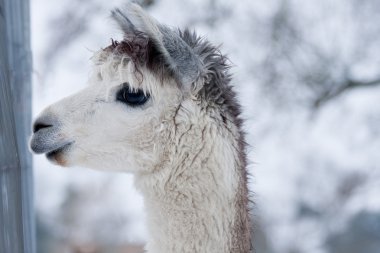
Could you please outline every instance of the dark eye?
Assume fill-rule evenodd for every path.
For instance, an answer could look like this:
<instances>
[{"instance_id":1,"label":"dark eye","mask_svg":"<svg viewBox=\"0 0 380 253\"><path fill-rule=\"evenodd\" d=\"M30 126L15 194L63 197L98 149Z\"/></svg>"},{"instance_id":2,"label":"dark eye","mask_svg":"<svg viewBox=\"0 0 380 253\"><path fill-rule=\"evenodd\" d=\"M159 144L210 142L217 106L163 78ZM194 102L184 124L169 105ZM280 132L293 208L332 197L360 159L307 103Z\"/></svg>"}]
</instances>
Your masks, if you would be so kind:
<instances>
[{"instance_id":1,"label":"dark eye","mask_svg":"<svg viewBox=\"0 0 380 253\"><path fill-rule=\"evenodd\" d=\"M149 94L143 94L145 93L141 90L135 90L131 89L128 83L124 83L122 88L117 92L116 99L121 102L125 103L131 106L139 106L145 104L149 98Z\"/></svg>"}]
</instances>

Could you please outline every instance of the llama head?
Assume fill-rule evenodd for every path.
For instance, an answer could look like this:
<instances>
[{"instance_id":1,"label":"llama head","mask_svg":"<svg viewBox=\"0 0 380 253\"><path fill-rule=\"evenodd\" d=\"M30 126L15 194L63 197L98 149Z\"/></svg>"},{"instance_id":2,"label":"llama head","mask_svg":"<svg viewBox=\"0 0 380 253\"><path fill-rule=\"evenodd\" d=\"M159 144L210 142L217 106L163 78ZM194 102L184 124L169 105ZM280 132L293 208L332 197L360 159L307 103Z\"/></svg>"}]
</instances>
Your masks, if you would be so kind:
<instances>
[{"instance_id":1,"label":"llama head","mask_svg":"<svg viewBox=\"0 0 380 253\"><path fill-rule=\"evenodd\" d=\"M195 113L201 105L200 91L214 78L221 78L224 72L217 74L211 71L216 65L224 67L224 58L219 55L217 50L187 31L174 30L158 23L144 12L138 5L128 4L125 9L112 11L112 15L119 25L124 35L123 41L113 43L93 56L94 68L89 87L46 108L34 123L31 149L36 153L45 153L49 160L63 166L79 165L92 168L137 171L146 171L152 169L164 159L166 147L173 136L176 123L173 119L181 106ZM219 57L221 61L211 62L215 57ZM181 120L192 120L183 116Z\"/></svg>"}]
</instances>

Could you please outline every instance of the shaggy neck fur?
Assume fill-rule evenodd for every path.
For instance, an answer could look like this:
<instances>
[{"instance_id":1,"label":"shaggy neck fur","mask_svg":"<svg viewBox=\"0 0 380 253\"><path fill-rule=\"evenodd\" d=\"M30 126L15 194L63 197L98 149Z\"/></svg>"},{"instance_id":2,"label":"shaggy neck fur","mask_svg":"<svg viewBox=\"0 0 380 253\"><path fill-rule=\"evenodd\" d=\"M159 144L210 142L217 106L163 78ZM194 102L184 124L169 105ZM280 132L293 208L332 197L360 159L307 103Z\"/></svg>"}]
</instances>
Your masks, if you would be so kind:
<instances>
[{"instance_id":1,"label":"shaggy neck fur","mask_svg":"<svg viewBox=\"0 0 380 253\"><path fill-rule=\"evenodd\" d=\"M248 194L244 134L241 130L240 109L231 86L225 57L215 48L195 35L186 31L179 36L202 58L207 70L203 79L206 83L196 97L192 97L185 100L164 120L165 124L162 128L162 139L171 143L164 143L168 150L164 151L162 162L154 170L152 174L137 174L136 179L136 185L143 193L148 214L148 225L151 237L147 247L148 253L176 253L180 252L215 253L246 253L251 251L250 232L250 221L248 209Z\"/></svg>"},{"instance_id":2,"label":"shaggy neck fur","mask_svg":"<svg viewBox=\"0 0 380 253\"><path fill-rule=\"evenodd\" d=\"M172 145L172 149L167 151L165 163L159 165L152 174L139 174L136 178L136 185L143 193L148 214L148 225L150 229L151 239L148 244L147 248L150 253L194 252L221 253L227 252L248 253L250 248L249 219L247 209L247 190L245 184L245 177L242 173L244 164L239 160L237 134L236 129L224 129L213 123L206 115L200 120L199 116L202 112L190 112L186 110L186 104L181 106L173 117L177 125L175 136ZM195 121L190 125L188 121ZM195 101L187 101L192 104Z\"/></svg>"}]
</instances>

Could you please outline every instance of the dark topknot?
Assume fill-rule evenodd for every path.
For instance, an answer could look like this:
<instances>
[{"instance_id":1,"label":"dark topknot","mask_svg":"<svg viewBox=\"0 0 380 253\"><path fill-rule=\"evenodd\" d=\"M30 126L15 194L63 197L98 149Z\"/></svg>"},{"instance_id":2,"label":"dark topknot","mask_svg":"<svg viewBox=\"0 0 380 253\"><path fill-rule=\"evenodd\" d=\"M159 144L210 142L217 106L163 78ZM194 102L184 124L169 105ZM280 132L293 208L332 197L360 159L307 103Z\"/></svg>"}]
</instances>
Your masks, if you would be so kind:
<instances>
[{"instance_id":1,"label":"dark topknot","mask_svg":"<svg viewBox=\"0 0 380 253\"><path fill-rule=\"evenodd\" d=\"M147 49L148 47L149 39L145 34L141 33L138 33L134 36L123 40L119 42L117 41L112 41L113 51L114 54L127 55L131 60L133 62L137 65L144 65L148 58L148 53Z\"/></svg>"}]
</instances>

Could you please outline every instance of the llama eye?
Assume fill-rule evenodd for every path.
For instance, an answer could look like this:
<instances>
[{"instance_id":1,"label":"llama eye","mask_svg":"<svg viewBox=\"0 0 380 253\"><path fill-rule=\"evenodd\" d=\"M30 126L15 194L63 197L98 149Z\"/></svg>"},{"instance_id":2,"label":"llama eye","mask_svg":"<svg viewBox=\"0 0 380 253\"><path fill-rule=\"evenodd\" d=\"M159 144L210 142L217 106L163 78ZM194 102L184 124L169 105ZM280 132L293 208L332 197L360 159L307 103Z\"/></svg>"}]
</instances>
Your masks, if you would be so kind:
<instances>
[{"instance_id":1,"label":"llama eye","mask_svg":"<svg viewBox=\"0 0 380 253\"><path fill-rule=\"evenodd\" d=\"M117 93L116 97L117 101L119 101L127 104L131 106L139 106L145 104L149 98L149 94L143 94L145 93L141 90L135 90L131 89L129 85L127 83L123 85L123 87Z\"/></svg>"}]
</instances>

